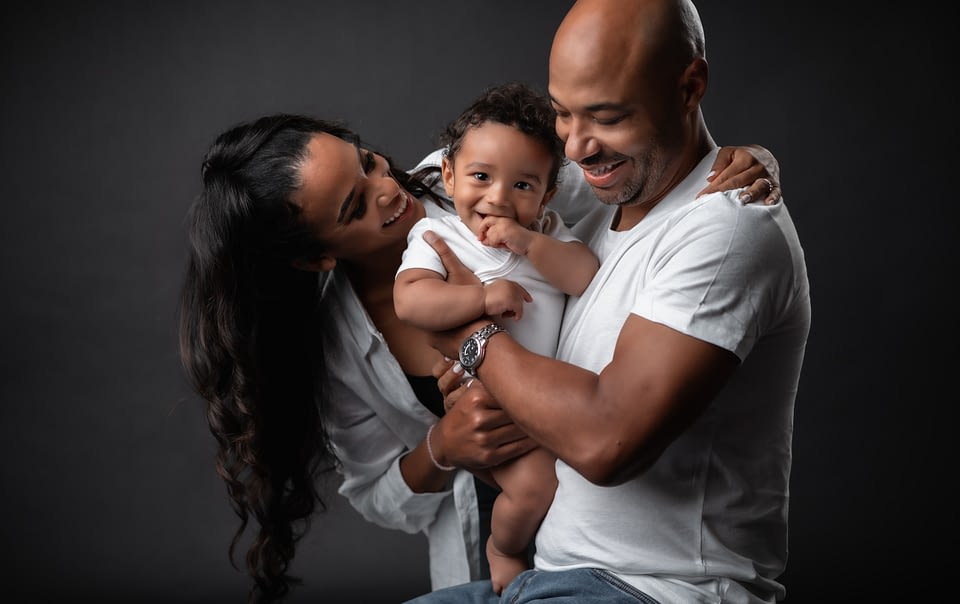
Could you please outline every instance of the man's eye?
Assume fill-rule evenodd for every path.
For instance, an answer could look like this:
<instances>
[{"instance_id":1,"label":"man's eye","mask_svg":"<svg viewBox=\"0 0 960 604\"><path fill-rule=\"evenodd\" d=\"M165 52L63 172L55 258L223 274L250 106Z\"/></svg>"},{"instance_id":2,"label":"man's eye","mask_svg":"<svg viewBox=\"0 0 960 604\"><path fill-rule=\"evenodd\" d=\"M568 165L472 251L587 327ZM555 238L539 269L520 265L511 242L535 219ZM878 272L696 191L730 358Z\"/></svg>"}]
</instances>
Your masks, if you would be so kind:
<instances>
[{"instance_id":1,"label":"man's eye","mask_svg":"<svg viewBox=\"0 0 960 604\"><path fill-rule=\"evenodd\" d=\"M593 118L596 123L600 125L614 125L624 120L626 116L624 115L620 115L613 117L598 117L596 116Z\"/></svg>"}]
</instances>

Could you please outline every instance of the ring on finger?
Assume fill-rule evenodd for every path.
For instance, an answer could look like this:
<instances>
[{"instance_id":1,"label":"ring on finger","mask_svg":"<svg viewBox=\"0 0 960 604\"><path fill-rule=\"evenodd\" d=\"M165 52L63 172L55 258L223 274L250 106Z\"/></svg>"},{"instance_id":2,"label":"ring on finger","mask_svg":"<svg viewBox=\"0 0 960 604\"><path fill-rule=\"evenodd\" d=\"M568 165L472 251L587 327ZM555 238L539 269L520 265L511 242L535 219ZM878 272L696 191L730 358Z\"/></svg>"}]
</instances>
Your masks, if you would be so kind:
<instances>
[{"instance_id":1,"label":"ring on finger","mask_svg":"<svg viewBox=\"0 0 960 604\"><path fill-rule=\"evenodd\" d=\"M767 186L768 188L768 193L773 191L775 187L774 183L769 179L765 177L762 177L757 180L763 181Z\"/></svg>"}]
</instances>

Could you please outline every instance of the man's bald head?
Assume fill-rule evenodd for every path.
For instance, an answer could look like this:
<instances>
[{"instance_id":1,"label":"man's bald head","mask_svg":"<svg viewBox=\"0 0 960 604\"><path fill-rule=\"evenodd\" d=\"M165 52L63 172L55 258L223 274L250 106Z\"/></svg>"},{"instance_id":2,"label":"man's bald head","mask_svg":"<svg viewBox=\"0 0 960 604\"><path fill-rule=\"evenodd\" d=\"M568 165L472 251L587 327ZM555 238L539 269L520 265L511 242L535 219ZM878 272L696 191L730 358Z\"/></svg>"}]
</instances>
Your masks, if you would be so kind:
<instances>
[{"instance_id":1,"label":"man's bald head","mask_svg":"<svg viewBox=\"0 0 960 604\"><path fill-rule=\"evenodd\" d=\"M578 0L565 17L555 34L552 53L574 53L602 64L616 63L630 69L641 69L650 64L673 73L682 69L696 58L705 58L705 43L702 25L697 10L689 0Z\"/></svg>"},{"instance_id":2,"label":"man's bald head","mask_svg":"<svg viewBox=\"0 0 960 604\"><path fill-rule=\"evenodd\" d=\"M557 132L565 142L566 155L583 168L586 179L602 202L627 207L651 207L693 168L712 143L703 121L699 103L706 90L708 71L704 55L704 35L698 13L690 0L578 0L566 15L555 35L549 62L549 91L558 116Z\"/></svg>"}]
</instances>

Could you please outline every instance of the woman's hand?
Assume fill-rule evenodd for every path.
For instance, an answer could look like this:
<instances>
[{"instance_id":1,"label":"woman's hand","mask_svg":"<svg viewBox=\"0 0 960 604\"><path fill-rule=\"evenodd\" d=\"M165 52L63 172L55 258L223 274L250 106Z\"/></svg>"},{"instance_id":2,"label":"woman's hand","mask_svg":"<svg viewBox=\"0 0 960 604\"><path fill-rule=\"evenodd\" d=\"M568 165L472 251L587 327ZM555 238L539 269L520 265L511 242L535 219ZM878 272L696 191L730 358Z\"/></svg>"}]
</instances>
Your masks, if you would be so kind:
<instances>
[{"instance_id":1,"label":"woman's hand","mask_svg":"<svg viewBox=\"0 0 960 604\"><path fill-rule=\"evenodd\" d=\"M771 205L779 202L782 195L779 165L776 159L770 151L760 145L747 145L739 147L722 147L719 151L708 180L710 184L697 195L701 195L743 187L747 187L740 195L740 199L744 204L762 200L765 205Z\"/></svg>"},{"instance_id":2,"label":"woman's hand","mask_svg":"<svg viewBox=\"0 0 960 604\"><path fill-rule=\"evenodd\" d=\"M466 285L481 284L481 282L472 271L463 264L442 238L432 231L428 230L423 233L423 238L436 252L440 258L443 265L447 272L446 281L453 284L460 285Z\"/></svg>"},{"instance_id":3,"label":"woman's hand","mask_svg":"<svg viewBox=\"0 0 960 604\"><path fill-rule=\"evenodd\" d=\"M438 379L438 385L444 394L446 413L433 431L431 445L439 463L478 471L498 465L532 450L536 445L520 428L515 425L478 380L468 377L465 381L462 369L456 361L443 360L434 367L434 374Z\"/></svg>"},{"instance_id":4,"label":"woman's hand","mask_svg":"<svg viewBox=\"0 0 960 604\"><path fill-rule=\"evenodd\" d=\"M472 271L465 266L442 238L432 231L425 231L423 238L437 253L447 272L447 282L462 285L480 284L481 282ZM429 340L432 346L446 356L452 358L458 354L460 344L472 333L484 325L490 322L490 318L486 317L449 330L432 332Z\"/></svg>"}]
</instances>

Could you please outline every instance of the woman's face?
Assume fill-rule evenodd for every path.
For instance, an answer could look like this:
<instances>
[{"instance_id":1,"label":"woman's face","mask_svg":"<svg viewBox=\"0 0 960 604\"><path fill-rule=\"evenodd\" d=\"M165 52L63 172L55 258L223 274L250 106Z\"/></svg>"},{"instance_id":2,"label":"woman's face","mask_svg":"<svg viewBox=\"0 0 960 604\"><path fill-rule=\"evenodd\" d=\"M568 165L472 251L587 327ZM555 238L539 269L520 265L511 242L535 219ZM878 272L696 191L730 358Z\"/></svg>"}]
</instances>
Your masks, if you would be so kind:
<instances>
[{"instance_id":1,"label":"woman's face","mask_svg":"<svg viewBox=\"0 0 960 604\"><path fill-rule=\"evenodd\" d=\"M302 187L294 194L293 201L301 207L305 218L325 248L327 256L335 260L384 263L397 263L406 245L407 234L414 223L425 215L425 210L419 201L403 189L391 175L385 158L329 134L317 133L308 145L306 158L301 168Z\"/></svg>"}]
</instances>

